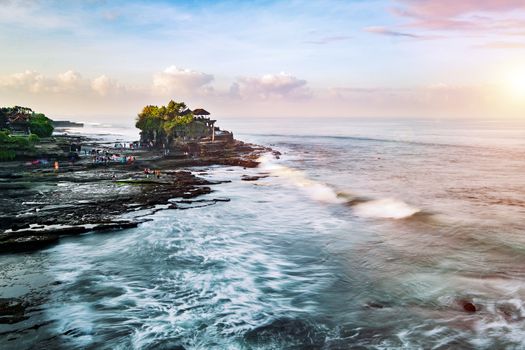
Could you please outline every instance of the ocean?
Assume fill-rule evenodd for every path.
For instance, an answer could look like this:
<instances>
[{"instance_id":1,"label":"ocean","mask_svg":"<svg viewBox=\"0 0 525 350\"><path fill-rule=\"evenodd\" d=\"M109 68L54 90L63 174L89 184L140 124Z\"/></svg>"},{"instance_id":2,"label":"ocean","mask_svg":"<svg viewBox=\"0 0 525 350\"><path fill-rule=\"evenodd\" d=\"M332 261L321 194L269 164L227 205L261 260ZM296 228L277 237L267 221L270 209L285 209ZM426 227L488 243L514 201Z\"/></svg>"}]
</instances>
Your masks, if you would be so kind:
<instances>
[{"instance_id":1,"label":"ocean","mask_svg":"<svg viewBox=\"0 0 525 350\"><path fill-rule=\"evenodd\" d=\"M218 120L239 139L272 147L283 154L278 158L263 155L259 169L216 166L192 169L210 180L232 180L214 187L214 192L198 199L227 198L232 200L207 206L200 202L188 205L186 210L163 210L151 215L152 220L130 230L62 239L58 245L31 254L0 255L0 297L32 297L31 319L13 325L0 324L0 349L53 348L82 349L428 349L525 349L525 122L483 121L320 119L299 118L233 119ZM240 176L262 174L269 176L253 182L242 181ZM134 130L122 130L122 139L133 137ZM119 133L114 126L109 134Z\"/></svg>"}]
</instances>

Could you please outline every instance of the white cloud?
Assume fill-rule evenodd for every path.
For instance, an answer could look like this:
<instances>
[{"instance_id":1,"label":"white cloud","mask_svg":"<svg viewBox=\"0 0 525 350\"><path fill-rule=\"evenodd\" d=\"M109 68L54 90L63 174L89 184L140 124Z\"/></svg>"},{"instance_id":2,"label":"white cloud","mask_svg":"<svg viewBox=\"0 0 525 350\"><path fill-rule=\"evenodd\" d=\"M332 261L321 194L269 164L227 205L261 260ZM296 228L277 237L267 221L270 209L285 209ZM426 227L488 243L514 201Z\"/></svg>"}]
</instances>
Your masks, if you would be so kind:
<instances>
[{"instance_id":1,"label":"white cloud","mask_svg":"<svg viewBox=\"0 0 525 350\"><path fill-rule=\"evenodd\" d=\"M52 91L55 86L54 82L50 79L35 71L29 70L20 73L16 73L9 76L0 80L0 86L13 89L20 90L24 90L29 92L36 93L47 91Z\"/></svg>"},{"instance_id":2,"label":"white cloud","mask_svg":"<svg viewBox=\"0 0 525 350\"><path fill-rule=\"evenodd\" d=\"M282 72L278 74L268 74L261 77L242 77L237 79L236 83L233 84L230 90L230 93L246 99L253 98L265 99L274 98L306 98L311 96L311 93L307 86L307 82L292 75L287 73Z\"/></svg>"},{"instance_id":3,"label":"white cloud","mask_svg":"<svg viewBox=\"0 0 525 350\"><path fill-rule=\"evenodd\" d=\"M57 85L58 83L57 89L63 91L72 91L76 90L81 89L84 83L83 79L80 73L70 70L66 71L66 72L59 74L57 80Z\"/></svg>"},{"instance_id":4,"label":"white cloud","mask_svg":"<svg viewBox=\"0 0 525 350\"><path fill-rule=\"evenodd\" d=\"M1 1L0 4L2 8L0 12L0 24L5 24L25 27L30 28L38 28L39 30L46 29L71 29L79 25L77 20L76 23L72 16L57 13L49 10L44 2L36 1Z\"/></svg>"},{"instance_id":5,"label":"white cloud","mask_svg":"<svg viewBox=\"0 0 525 350\"><path fill-rule=\"evenodd\" d=\"M153 82L153 86L155 91L162 94L182 93L185 94L196 94L209 92L213 89L208 84L215 79L213 75L187 69L179 68L173 65L168 67L163 71L154 75Z\"/></svg>"},{"instance_id":6,"label":"white cloud","mask_svg":"<svg viewBox=\"0 0 525 350\"><path fill-rule=\"evenodd\" d=\"M106 96L111 93L116 93L123 89L123 87L115 81L111 79L105 75L101 75L91 81L91 87L95 92L101 96Z\"/></svg>"},{"instance_id":7,"label":"white cloud","mask_svg":"<svg viewBox=\"0 0 525 350\"><path fill-rule=\"evenodd\" d=\"M59 74L55 77L46 76L38 72L29 70L20 73L16 73L0 79L0 88L19 91L23 93L42 94L60 94L64 93L71 94L84 95L95 92L99 96L117 93L125 89L122 85L106 76L102 75L92 80L83 78L81 74L72 70L67 71Z\"/></svg>"}]
</instances>

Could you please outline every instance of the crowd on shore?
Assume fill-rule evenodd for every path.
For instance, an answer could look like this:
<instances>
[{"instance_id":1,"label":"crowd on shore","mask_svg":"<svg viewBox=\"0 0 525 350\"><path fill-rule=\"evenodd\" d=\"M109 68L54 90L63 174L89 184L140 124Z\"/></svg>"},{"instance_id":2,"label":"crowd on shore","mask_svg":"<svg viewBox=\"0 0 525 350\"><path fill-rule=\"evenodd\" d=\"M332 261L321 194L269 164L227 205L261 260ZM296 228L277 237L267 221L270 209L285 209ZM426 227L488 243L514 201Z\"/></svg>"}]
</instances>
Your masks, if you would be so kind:
<instances>
[{"instance_id":1,"label":"crowd on shore","mask_svg":"<svg viewBox=\"0 0 525 350\"><path fill-rule=\"evenodd\" d=\"M136 158L132 155L126 155L118 153L112 153L105 149L104 150L100 149L92 149L89 151L89 155L91 156L93 164L103 164L114 163L131 164L135 162ZM85 149L85 154L88 155L88 153Z\"/></svg>"}]
</instances>

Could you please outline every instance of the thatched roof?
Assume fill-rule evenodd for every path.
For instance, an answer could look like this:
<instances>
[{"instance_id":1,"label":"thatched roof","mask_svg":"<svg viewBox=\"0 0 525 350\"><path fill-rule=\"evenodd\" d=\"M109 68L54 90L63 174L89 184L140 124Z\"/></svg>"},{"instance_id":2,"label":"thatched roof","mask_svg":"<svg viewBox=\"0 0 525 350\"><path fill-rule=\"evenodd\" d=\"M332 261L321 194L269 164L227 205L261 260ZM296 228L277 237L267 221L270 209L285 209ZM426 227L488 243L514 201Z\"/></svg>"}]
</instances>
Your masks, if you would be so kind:
<instances>
[{"instance_id":1,"label":"thatched roof","mask_svg":"<svg viewBox=\"0 0 525 350\"><path fill-rule=\"evenodd\" d=\"M200 116L205 115L209 115L211 114L207 111L201 108L200 108L193 110L193 114L196 115Z\"/></svg>"}]
</instances>

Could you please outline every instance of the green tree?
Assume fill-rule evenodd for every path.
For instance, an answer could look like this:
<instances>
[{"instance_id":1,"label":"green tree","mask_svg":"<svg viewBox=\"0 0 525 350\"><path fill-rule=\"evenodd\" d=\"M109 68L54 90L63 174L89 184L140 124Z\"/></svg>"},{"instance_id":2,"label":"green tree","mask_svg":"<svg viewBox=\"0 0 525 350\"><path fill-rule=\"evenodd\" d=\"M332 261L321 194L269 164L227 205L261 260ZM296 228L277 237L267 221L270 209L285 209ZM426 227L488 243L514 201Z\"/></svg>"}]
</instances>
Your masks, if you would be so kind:
<instances>
[{"instance_id":1,"label":"green tree","mask_svg":"<svg viewBox=\"0 0 525 350\"><path fill-rule=\"evenodd\" d=\"M141 130L141 135L143 140L157 142L169 143L172 138L185 134L184 127L193 122L193 114L187 110L187 105L183 102L177 102L170 100L166 106L159 106L149 105L144 107L142 111L138 114L135 126Z\"/></svg>"},{"instance_id":2,"label":"green tree","mask_svg":"<svg viewBox=\"0 0 525 350\"><path fill-rule=\"evenodd\" d=\"M49 137L52 135L54 128L52 124L52 120L48 118L43 114L39 113L33 113L29 120L29 127L32 134L36 134L39 137Z\"/></svg>"}]
</instances>

